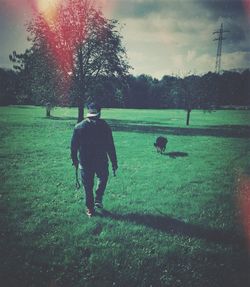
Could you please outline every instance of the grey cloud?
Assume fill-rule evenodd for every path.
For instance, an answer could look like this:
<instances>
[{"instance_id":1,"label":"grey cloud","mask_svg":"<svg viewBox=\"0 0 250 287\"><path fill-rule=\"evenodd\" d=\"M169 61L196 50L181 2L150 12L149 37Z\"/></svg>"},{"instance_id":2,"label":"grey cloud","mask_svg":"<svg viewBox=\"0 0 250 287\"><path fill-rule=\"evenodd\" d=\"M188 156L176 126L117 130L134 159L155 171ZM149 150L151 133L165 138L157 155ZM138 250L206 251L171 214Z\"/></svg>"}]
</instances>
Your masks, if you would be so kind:
<instances>
[{"instance_id":1,"label":"grey cloud","mask_svg":"<svg viewBox=\"0 0 250 287\"><path fill-rule=\"evenodd\" d=\"M154 13L163 13L166 15L170 15L174 12L180 16L179 19L181 21L191 15L195 15L202 17L208 17L212 20L216 21L219 17L226 18L236 18L244 16L244 6L242 2L244 0L114 0L117 4L117 8L115 12L118 17L125 18L133 18L144 17Z\"/></svg>"},{"instance_id":2,"label":"grey cloud","mask_svg":"<svg viewBox=\"0 0 250 287\"><path fill-rule=\"evenodd\" d=\"M127 1L121 0L116 0L117 4L117 6L116 4L117 10L115 10L115 14L119 17L124 18L134 18L143 17L153 12L158 12L161 8L162 1L156 1L158 2L147 0L148 1L143 1L143 3L133 0L125 0Z\"/></svg>"},{"instance_id":3,"label":"grey cloud","mask_svg":"<svg viewBox=\"0 0 250 287\"><path fill-rule=\"evenodd\" d=\"M181 13L183 10L183 6L186 6L190 4L192 5L195 1L195 0L156 0L158 1L152 0L116 0L117 6L117 10L115 10L115 13L118 17L123 18L137 18L146 17L149 15L157 13L164 13L165 15L170 14L174 11ZM184 14L188 12L184 11Z\"/></svg>"},{"instance_id":4,"label":"grey cloud","mask_svg":"<svg viewBox=\"0 0 250 287\"><path fill-rule=\"evenodd\" d=\"M207 9L212 12L211 14L212 18L225 17L236 17L244 15L244 5L242 0L202 0L198 2L206 9Z\"/></svg>"},{"instance_id":5,"label":"grey cloud","mask_svg":"<svg viewBox=\"0 0 250 287\"><path fill-rule=\"evenodd\" d=\"M232 25L228 25L229 33L231 34L228 34L228 35L232 41L233 42L237 42L246 40L246 35L244 29L238 24L233 23Z\"/></svg>"},{"instance_id":6,"label":"grey cloud","mask_svg":"<svg viewBox=\"0 0 250 287\"><path fill-rule=\"evenodd\" d=\"M0 55L0 67L6 67L11 68L13 66L9 59L7 52L5 55Z\"/></svg>"}]
</instances>

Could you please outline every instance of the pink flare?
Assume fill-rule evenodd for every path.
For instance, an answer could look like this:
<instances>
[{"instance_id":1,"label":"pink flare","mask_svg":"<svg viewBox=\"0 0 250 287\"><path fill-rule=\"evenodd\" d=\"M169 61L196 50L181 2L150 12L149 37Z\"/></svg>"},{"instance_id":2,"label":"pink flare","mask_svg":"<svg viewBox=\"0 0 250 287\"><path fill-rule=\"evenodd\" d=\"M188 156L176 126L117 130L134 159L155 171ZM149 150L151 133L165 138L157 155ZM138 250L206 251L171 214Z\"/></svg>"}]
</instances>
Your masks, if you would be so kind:
<instances>
[{"instance_id":1,"label":"pink flare","mask_svg":"<svg viewBox=\"0 0 250 287\"><path fill-rule=\"evenodd\" d=\"M243 4L245 8L245 11L250 21L250 0L243 0Z\"/></svg>"},{"instance_id":2,"label":"pink flare","mask_svg":"<svg viewBox=\"0 0 250 287\"><path fill-rule=\"evenodd\" d=\"M240 209L241 218L243 225L247 242L250 251L250 177L245 175L243 175L239 177L237 191L238 189L238 197Z\"/></svg>"}]
</instances>

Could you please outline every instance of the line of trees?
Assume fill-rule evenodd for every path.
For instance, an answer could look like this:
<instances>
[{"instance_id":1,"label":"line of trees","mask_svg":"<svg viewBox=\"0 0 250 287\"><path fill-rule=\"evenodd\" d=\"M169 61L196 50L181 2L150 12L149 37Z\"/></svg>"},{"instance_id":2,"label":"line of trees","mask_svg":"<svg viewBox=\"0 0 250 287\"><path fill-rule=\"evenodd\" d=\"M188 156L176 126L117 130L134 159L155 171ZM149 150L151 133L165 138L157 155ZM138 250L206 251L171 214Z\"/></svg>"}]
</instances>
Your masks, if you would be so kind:
<instances>
[{"instance_id":1,"label":"line of trees","mask_svg":"<svg viewBox=\"0 0 250 287\"><path fill-rule=\"evenodd\" d=\"M165 76L160 80L151 77L143 74L138 76L128 75L121 81L114 76L101 75L95 78L92 83L84 92L87 101L95 100L103 107L136 108L157 108L192 109L208 109L212 107L233 106L250 106L250 70L246 70L242 72L233 72L227 71L220 75L210 72L201 76L192 75L182 78L175 76ZM43 67L28 68L27 71L21 70L17 71L0 68L0 105L20 104L37 105L44 105L48 103L52 106L78 106L77 97L74 96L74 88L68 89L68 100L65 102L63 95L65 91L60 88L60 81L55 81L55 76L52 75L53 71L50 64L45 62ZM28 50L25 55L29 58L28 54ZM55 95L56 91L60 95Z\"/></svg>"}]
</instances>

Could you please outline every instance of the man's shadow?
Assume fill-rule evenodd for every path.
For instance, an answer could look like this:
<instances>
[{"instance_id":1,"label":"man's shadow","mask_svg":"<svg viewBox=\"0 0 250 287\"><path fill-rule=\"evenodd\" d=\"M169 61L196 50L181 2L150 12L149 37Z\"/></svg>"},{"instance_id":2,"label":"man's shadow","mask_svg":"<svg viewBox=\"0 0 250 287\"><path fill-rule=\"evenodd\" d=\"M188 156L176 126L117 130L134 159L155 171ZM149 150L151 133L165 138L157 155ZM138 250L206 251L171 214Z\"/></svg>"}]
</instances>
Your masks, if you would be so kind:
<instances>
[{"instance_id":1,"label":"man's shadow","mask_svg":"<svg viewBox=\"0 0 250 287\"><path fill-rule=\"evenodd\" d=\"M175 151L171 152L164 152L163 155L168 156L171 158L175 158L174 159L178 157L187 157L188 155L188 153L184 152Z\"/></svg>"},{"instance_id":2,"label":"man's shadow","mask_svg":"<svg viewBox=\"0 0 250 287\"><path fill-rule=\"evenodd\" d=\"M124 214L124 215L111 212L104 210L98 214L100 216L110 218L114 220L125 221L130 222L148 227L171 235L180 235L195 238L202 239L210 242L224 244L230 244L243 245L245 244L244 239L232 232L229 232L216 229L212 229L208 227L204 227L185 222L178 219L175 219L165 215L142 214L134 213Z\"/></svg>"}]
</instances>

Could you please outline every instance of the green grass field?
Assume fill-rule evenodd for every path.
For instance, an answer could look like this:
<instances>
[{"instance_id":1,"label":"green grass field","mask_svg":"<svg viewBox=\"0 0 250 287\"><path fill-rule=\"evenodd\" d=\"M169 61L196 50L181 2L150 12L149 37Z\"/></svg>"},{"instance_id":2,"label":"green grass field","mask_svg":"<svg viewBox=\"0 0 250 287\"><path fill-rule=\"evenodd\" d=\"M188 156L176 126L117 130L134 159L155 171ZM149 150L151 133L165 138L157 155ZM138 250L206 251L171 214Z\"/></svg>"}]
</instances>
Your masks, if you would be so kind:
<instances>
[{"instance_id":1,"label":"green grass field","mask_svg":"<svg viewBox=\"0 0 250 287\"><path fill-rule=\"evenodd\" d=\"M237 203L237 179L243 174L250 175L250 111L218 111L210 113L199 111L191 111L191 126L185 127L185 112L178 110L136 110L104 109L102 116L111 124L117 149L119 169L116 177L110 176L104 200L106 212L101 216L97 216L90 219L85 215L84 192L75 189L75 177L70 158L70 141L77 114L77 109L58 108L53 111L51 119L46 119L44 109L37 107L0 107L0 159L1 183L0 198L1 220L1 272L0 285L4 287L20 286L77 287L97 287L101 286L136 287L180 286L189 287L250 287L250 275L249 252L241 221L241 212ZM155 139L159 135L167 136L169 141L165 155L157 154L153 146Z\"/></svg>"}]
</instances>

